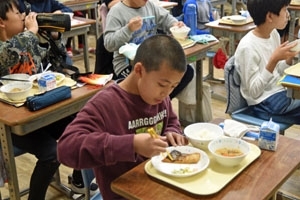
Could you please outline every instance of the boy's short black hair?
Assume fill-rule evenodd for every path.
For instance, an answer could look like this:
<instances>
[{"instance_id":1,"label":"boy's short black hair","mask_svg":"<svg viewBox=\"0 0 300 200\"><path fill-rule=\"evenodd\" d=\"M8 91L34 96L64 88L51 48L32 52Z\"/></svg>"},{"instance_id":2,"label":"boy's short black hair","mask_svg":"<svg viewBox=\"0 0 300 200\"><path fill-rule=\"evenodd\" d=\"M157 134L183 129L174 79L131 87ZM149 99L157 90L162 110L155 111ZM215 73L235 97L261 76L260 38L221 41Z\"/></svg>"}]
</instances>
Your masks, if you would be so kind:
<instances>
[{"instance_id":1,"label":"boy's short black hair","mask_svg":"<svg viewBox=\"0 0 300 200\"><path fill-rule=\"evenodd\" d=\"M185 54L182 47L179 42L170 36L165 35L159 34L150 37L143 41L138 48L133 64L135 64L140 61L144 66L147 72L155 70L159 70L162 63L165 63L171 67L171 68L180 72L185 72L187 67Z\"/></svg>"},{"instance_id":2,"label":"boy's short black hair","mask_svg":"<svg viewBox=\"0 0 300 200\"><path fill-rule=\"evenodd\" d=\"M266 16L268 12L270 12L274 14L279 15L280 11L284 6L288 6L290 4L291 0L248 0L247 3L247 8L256 26L263 24L265 21Z\"/></svg>"},{"instance_id":3,"label":"boy's short black hair","mask_svg":"<svg viewBox=\"0 0 300 200\"><path fill-rule=\"evenodd\" d=\"M19 9L19 4L17 0L1 0L0 3L0 18L4 20L7 19L7 15L6 14L8 11L13 9L13 5L14 6L18 9Z\"/></svg>"}]
</instances>

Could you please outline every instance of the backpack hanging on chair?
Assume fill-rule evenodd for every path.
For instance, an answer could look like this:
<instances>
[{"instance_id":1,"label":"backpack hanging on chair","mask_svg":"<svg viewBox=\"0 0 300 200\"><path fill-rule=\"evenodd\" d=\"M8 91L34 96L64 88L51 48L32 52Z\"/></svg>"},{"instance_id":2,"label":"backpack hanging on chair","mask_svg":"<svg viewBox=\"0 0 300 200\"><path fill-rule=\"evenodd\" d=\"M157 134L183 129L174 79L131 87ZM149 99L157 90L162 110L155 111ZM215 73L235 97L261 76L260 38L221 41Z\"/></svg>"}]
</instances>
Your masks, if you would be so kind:
<instances>
[{"instance_id":1,"label":"backpack hanging on chair","mask_svg":"<svg viewBox=\"0 0 300 200\"><path fill-rule=\"evenodd\" d=\"M21 54L20 52L20 59L18 63L12 67L9 68L9 72L10 74L21 73L27 74L31 75L36 73L37 72L36 67L34 63L33 59L30 53L26 52L22 52Z\"/></svg>"},{"instance_id":2,"label":"backpack hanging on chair","mask_svg":"<svg viewBox=\"0 0 300 200\"><path fill-rule=\"evenodd\" d=\"M66 56L67 58L66 52L59 48L52 37L50 33L43 31L39 31L40 36L41 36L46 40L47 40L50 45L50 49L47 60L48 63L51 63L51 66L49 70L65 74L70 76L72 79L77 80L77 77L78 79L80 73L78 68L72 65L67 64L66 61Z\"/></svg>"}]
</instances>

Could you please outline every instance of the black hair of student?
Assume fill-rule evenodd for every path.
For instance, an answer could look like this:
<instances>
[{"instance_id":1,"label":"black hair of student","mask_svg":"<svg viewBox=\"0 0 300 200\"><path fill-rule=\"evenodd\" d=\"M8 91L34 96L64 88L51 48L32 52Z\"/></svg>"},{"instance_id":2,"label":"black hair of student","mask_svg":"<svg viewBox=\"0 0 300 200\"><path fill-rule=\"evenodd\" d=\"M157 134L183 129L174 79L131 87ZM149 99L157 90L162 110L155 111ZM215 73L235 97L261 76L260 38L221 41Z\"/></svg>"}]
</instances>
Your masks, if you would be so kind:
<instances>
[{"instance_id":1,"label":"black hair of student","mask_svg":"<svg viewBox=\"0 0 300 200\"><path fill-rule=\"evenodd\" d=\"M264 23L267 13L270 12L279 16L280 11L284 6L288 6L290 4L291 0L248 0L247 3L247 8L252 18L253 18L254 24L258 26Z\"/></svg>"},{"instance_id":2,"label":"black hair of student","mask_svg":"<svg viewBox=\"0 0 300 200\"><path fill-rule=\"evenodd\" d=\"M4 20L8 19L7 18L7 13L8 11L13 9L13 5L14 6L18 9L19 9L19 4L17 0L1 0L0 3L0 18Z\"/></svg>"},{"instance_id":3,"label":"black hair of student","mask_svg":"<svg viewBox=\"0 0 300 200\"><path fill-rule=\"evenodd\" d=\"M187 67L185 55L182 47L177 40L172 37L165 35L161 34L157 34L148 38L142 42L138 48L133 64L135 64L140 61L144 66L147 72L152 71L159 70L160 66L164 63L169 66L173 69L179 72L185 72Z\"/></svg>"}]
</instances>

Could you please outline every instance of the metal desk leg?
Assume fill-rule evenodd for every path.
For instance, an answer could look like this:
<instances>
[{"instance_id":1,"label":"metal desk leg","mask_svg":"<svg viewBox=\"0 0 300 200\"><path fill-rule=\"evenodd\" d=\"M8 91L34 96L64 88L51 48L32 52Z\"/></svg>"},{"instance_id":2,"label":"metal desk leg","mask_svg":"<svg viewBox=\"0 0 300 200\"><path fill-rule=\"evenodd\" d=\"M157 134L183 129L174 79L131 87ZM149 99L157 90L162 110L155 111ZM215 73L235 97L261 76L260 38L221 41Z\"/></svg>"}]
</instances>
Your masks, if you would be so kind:
<instances>
[{"instance_id":1,"label":"metal desk leg","mask_svg":"<svg viewBox=\"0 0 300 200\"><path fill-rule=\"evenodd\" d=\"M232 3L232 15L233 15L237 14L235 13L236 9L236 1L238 0L233 0L231 1Z\"/></svg>"},{"instance_id":2,"label":"metal desk leg","mask_svg":"<svg viewBox=\"0 0 300 200\"><path fill-rule=\"evenodd\" d=\"M4 161L7 171L8 179L8 183L10 199L15 200L20 200L19 188L15 162L13 147L10 129L2 123L0 123L0 131L1 145Z\"/></svg>"},{"instance_id":3,"label":"metal desk leg","mask_svg":"<svg viewBox=\"0 0 300 200\"><path fill-rule=\"evenodd\" d=\"M85 32L84 37L84 60L85 68L86 72L89 72L90 70L89 63L89 59L88 44L87 46L88 42L88 36L87 32Z\"/></svg>"},{"instance_id":4,"label":"metal desk leg","mask_svg":"<svg viewBox=\"0 0 300 200\"><path fill-rule=\"evenodd\" d=\"M195 116L196 122L203 122L203 118L202 111L203 111L202 106L202 97L203 77L203 71L202 67L203 67L202 59L198 60L197 59L196 66L196 114Z\"/></svg>"},{"instance_id":5,"label":"metal desk leg","mask_svg":"<svg viewBox=\"0 0 300 200\"><path fill-rule=\"evenodd\" d=\"M96 38L96 42L97 40L100 36L99 26L99 22L98 9L98 3L97 6L92 10L94 10L94 14L96 22L95 24Z\"/></svg>"},{"instance_id":6,"label":"metal desk leg","mask_svg":"<svg viewBox=\"0 0 300 200\"><path fill-rule=\"evenodd\" d=\"M296 11L290 11L290 19L289 32L288 32L289 34L288 39L290 42L298 38L298 35L295 35L294 30L295 32L296 16ZM300 60L300 53L298 56L298 63Z\"/></svg>"},{"instance_id":7,"label":"metal desk leg","mask_svg":"<svg viewBox=\"0 0 300 200\"><path fill-rule=\"evenodd\" d=\"M298 37L294 35L294 32L296 20L296 12L294 11L290 11L290 20L289 31L289 35L288 39L290 42L297 38Z\"/></svg>"},{"instance_id":8,"label":"metal desk leg","mask_svg":"<svg viewBox=\"0 0 300 200\"><path fill-rule=\"evenodd\" d=\"M229 37L229 53L228 51L229 55L230 56L234 55L235 51L235 33L230 33L228 37Z\"/></svg>"}]
</instances>

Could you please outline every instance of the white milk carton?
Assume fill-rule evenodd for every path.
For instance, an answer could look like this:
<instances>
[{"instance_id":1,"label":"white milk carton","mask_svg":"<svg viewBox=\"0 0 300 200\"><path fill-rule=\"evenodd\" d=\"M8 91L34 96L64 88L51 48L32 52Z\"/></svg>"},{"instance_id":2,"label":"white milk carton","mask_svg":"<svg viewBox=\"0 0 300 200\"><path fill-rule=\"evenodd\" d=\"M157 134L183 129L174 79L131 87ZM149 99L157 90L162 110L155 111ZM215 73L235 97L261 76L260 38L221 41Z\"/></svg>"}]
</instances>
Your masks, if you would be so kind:
<instances>
[{"instance_id":1,"label":"white milk carton","mask_svg":"<svg viewBox=\"0 0 300 200\"><path fill-rule=\"evenodd\" d=\"M260 133L258 141L258 146L262 149L270 150L275 151L277 148L278 143L279 135L280 128L278 124L273 122L271 119L270 121L266 121L262 123L260 130Z\"/></svg>"},{"instance_id":2,"label":"white milk carton","mask_svg":"<svg viewBox=\"0 0 300 200\"><path fill-rule=\"evenodd\" d=\"M51 74L45 74L41 76L38 80L38 84L40 92L43 92L51 90L55 88L56 88L56 80L55 75L50 73Z\"/></svg>"}]
</instances>

